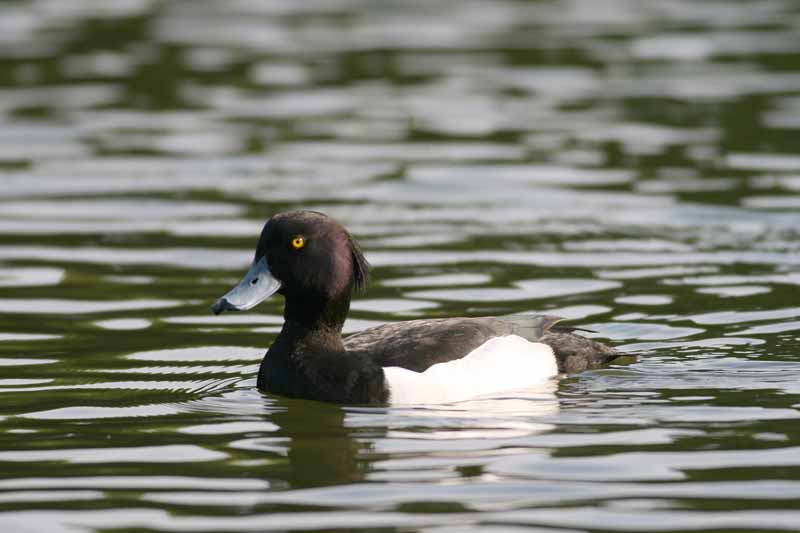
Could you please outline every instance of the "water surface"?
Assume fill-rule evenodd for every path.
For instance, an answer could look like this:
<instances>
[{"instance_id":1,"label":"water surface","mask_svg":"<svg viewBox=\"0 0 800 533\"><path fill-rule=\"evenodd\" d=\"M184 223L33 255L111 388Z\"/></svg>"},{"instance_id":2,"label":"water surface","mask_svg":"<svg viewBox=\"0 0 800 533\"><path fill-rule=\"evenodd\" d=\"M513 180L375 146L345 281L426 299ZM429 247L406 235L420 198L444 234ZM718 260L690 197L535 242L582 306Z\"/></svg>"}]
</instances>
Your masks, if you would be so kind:
<instances>
[{"instance_id":1,"label":"water surface","mask_svg":"<svg viewBox=\"0 0 800 533\"><path fill-rule=\"evenodd\" d=\"M535 2L199 1L39 1L0 4L0 471L0 530L45 532L140 531L590 531L797 531L800 527L800 153L800 55L797 46L799 6L787 0L707 1L552 0ZM244 273L263 220L277 211L298 208L324 210L353 230L374 266L372 287L354 302L346 331L409 318L544 312L565 316L638 358L561 380L550 387L451 405L408 408L338 407L262 394L254 388L258 362L281 325L280 298L246 314L212 317L208 306Z\"/></svg>"}]
</instances>

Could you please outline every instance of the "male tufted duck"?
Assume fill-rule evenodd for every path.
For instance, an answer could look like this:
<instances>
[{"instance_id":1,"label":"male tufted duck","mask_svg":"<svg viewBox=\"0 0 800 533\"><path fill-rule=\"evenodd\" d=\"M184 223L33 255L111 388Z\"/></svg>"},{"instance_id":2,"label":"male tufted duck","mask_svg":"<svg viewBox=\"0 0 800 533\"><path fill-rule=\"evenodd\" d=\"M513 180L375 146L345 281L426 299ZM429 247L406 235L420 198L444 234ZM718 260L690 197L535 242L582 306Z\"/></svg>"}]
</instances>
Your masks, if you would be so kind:
<instances>
[{"instance_id":1,"label":"male tufted duck","mask_svg":"<svg viewBox=\"0 0 800 533\"><path fill-rule=\"evenodd\" d=\"M215 315L227 310L248 310L275 293L285 296L284 325L261 363L257 384L260 389L287 396L346 404L397 404L458 401L485 394L542 385L560 373L571 373L601 366L622 355L612 348L573 333L574 329L557 325L559 317L540 315L514 315L503 317L424 319L375 326L342 339L341 330L349 310L352 292L366 289L370 268L355 240L345 228L326 215L311 210L280 213L269 219L261 232L252 265L242 281L212 306Z\"/></svg>"}]
</instances>

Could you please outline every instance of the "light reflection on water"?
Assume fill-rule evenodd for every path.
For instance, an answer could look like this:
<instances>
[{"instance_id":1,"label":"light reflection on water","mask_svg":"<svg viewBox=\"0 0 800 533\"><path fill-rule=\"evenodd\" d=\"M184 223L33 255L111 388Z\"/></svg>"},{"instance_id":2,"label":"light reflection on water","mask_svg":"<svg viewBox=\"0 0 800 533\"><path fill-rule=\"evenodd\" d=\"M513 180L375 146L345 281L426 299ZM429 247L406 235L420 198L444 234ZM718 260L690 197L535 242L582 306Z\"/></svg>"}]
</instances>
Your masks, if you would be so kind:
<instances>
[{"instance_id":1,"label":"light reflection on water","mask_svg":"<svg viewBox=\"0 0 800 533\"><path fill-rule=\"evenodd\" d=\"M0 529L68 533L97 530L224 531L395 529L430 531L796 531L800 518L793 505L800 493L799 402L800 170L800 59L796 44L798 7L793 2L572 0L539 2L193 1L35 1L0 5L0 397ZM336 407L263 395L254 389L258 361L282 322L279 299L248 315L210 317L209 306L245 269L265 217L293 207L324 210L357 234L375 268L371 291L355 301L345 331L416 317L543 312L565 316L638 358L555 382L550 390L522 391L453 405L404 408Z\"/></svg>"}]
</instances>

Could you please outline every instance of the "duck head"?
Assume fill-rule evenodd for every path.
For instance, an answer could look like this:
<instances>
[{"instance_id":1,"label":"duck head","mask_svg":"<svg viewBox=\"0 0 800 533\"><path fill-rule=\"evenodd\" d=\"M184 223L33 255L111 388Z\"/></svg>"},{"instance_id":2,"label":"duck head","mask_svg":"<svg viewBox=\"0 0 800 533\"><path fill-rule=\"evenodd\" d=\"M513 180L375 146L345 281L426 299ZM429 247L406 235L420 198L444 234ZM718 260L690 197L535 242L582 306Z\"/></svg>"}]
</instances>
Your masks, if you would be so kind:
<instances>
[{"instance_id":1,"label":"duck head","mask_svg":"<svg viewBox=\"0 0 800 533\"><path fill-rule=\"evenodd\" d=\"M343 322L347 312L353 290L363 290L368 282L369 266L357 243L345 228L326 215L311 211L294 211L275 215L267 221L260 235L252 265L240 283L215 302L211 309L216 315L229 310L248 310L276 293L284 295L286 302L284 314L287 320L306 322L324 321Z\"/></svg>"}]
</instances>

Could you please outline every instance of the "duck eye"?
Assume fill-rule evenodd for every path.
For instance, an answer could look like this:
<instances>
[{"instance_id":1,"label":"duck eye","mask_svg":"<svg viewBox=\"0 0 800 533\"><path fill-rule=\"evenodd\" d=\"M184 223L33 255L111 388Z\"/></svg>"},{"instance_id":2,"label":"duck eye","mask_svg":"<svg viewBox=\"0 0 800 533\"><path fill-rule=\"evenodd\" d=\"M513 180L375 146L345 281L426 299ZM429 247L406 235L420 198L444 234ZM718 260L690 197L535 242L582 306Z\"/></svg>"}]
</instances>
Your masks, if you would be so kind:
<instances>
[{"instance_id":1,"label":"duck eye","mask_svg":"<svg viewBox=\"0 0 800 533\"><path fill-rule=\"evenodd\" d=\"M291 242L292 246L296 249L300 249L304 247L305 243L305 240L303 236L295 236Z\"/></svg>"}]
</instances>

